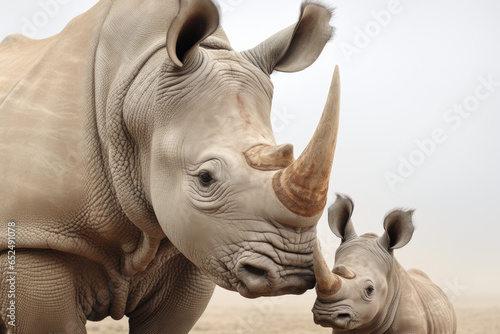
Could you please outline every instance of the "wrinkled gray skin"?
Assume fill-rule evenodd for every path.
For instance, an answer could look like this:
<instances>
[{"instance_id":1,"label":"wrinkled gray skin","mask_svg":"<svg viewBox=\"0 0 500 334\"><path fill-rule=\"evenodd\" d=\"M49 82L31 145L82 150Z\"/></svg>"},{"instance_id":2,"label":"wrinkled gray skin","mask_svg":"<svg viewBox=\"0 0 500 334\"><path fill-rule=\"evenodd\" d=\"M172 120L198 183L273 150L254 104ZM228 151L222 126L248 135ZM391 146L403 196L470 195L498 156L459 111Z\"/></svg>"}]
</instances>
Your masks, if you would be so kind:
<instances>
[{"instance_id":1,"label":"wrinkled gray skin","mask_svg":"<svg viewBox=\"0 0 500 334\"><path fill-rule=\"evenodd\" d=\"M332 333L369 334L452 334L456 333L456 319L454 309L444 292L430 280L426 274L419 270L414 269L407 271L394 259L393 250L405 246L410 240L414 230L412 219L413 211L393 211L387 215L384 221L385 233L380 237L371 233L357 236L350 219L354 205L349 198L338 196L337 200L329 209L329 225L333 232L343 240L336 252L334 269L330 273L318 245L315 249L315 272L318 283L316 289L318 296L313 308L314 321L322 326L334 328Z\"/></svg>"},{"instance_id":2,"label":"wrinkled gray skin","mask_svg":"<svg viewBox=\"0 0 500 334\"><path fill-rule=\"evenodd\" d=\"M254 49L241 52L233 51L221 27L216 7L209 0L103 0L87 12L71 21L60 34L39 41L18 35L8 36L0 45L0 332L25 333L85 333L85 320L130 317L130 333L187 333L204 311L216 284L249 297L302 293L315 285L312 263L317 222L324 206L336 136L324 135L336 128L338 117L326 111L325 122L318 134L326 144L308 146L307 154L294 161L292 145L276 146L269 120L273 88L269 76L272 71L298 72L314 62L331 36L330 10L315 4L303 5L300 21L269 38ZM10 326L7 274L8 222L15 223L15 327ZM303 179L318 188L304 189ZM310 159L315 153L325 159Z\"/></svg>"}]
</instances>

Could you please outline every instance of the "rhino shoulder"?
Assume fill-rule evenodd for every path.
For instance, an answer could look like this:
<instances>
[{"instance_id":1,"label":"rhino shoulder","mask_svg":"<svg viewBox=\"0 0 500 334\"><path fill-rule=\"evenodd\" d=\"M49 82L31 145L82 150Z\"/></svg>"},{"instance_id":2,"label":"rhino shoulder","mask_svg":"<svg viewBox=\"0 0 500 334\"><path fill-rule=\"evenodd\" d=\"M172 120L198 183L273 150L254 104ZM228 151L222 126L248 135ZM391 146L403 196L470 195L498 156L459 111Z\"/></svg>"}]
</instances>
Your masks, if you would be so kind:
<instances>
[{"instance_id":1,"label":"rhino shoulder","mask_svg":"<svg viewBox=\"0 0 500 334\"><path fill-rule=\"evenodd\" d=\"M410 276L416 276L421 277L430 281L430 280L429 276L422 271L418 269L411 269L407 271Z\"/></svg>"},{"instance_id":2,"label":"rhino shoulder","mask_svg":"<svg viewBox=\"0 0 500 334\"><path fill-rule=\"evenodd\" d=\"M20 42L24 42L32 40L32 39L28 37L21 34L19 34L15 33L17 34L12 34L5 37L0 43L1 46L5 46L9 45L13 43Z\"/></svg>"}]
</instances>

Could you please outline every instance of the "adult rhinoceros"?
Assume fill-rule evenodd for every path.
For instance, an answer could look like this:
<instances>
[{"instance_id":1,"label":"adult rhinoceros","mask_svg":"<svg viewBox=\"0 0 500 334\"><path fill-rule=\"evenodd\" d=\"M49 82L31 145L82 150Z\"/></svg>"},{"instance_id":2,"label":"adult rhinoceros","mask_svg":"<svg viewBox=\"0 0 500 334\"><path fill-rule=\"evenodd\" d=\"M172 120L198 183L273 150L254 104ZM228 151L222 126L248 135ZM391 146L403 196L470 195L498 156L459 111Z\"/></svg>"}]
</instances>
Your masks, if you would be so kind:
<instances>
[{"instance_id":1,"label":"adult rhinoceros","mask_svg":"<svg viewBox=\"0 0 500 334\"><path fill-rule=\"evenodd\" d=\"M61 33L48 39L34 40L18 35L8 36L0 45L0 229L1 313L0 332L7 327L14 333L84 333L86 319L99 320L111 315L116 320L128 315L131 333L187 333L202 313L216 284L249 297L302 293L314 286L313 254L315 227L325 204L338 124L339 84L336 70L325 109L312 141L296 161L290 144L276 146L269 120L273 88L269 77L272 71L299 72L315 61L332 34L329 9L314 3L304 2L298 23L279 32L251 50L234 52L219 24L218 10L209 0L103 0L87 12L71 21Z\"/></svg>"}]
</instances>

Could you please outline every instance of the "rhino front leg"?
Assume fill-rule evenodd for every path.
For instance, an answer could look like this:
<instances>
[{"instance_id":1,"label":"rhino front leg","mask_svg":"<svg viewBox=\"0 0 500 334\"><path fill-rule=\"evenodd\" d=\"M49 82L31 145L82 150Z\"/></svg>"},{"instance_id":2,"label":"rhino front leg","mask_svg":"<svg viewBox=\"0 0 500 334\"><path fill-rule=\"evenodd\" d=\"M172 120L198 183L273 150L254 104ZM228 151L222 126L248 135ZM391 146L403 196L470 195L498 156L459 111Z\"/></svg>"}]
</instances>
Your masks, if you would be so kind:
<instances>
[{"instance_id":1,"label":"rhino front leg","mask_svg":"<svg viewBox=\"0 0 500 334\"><path fill-rule=\"evenodd\" d=\"M169 262L169 267L162 272L157 274L161 276L160 282L164 282L158 288L145 302L140 308L129 314L130 334L145 334L168 333L183 334L189 332L204 311L213 293L215 286L213 282L200 273L198 269L183 256L180 253L175 260Z\"/></svg>"},{"instance_id":2,"label":"rhino front leg","mask_svg":"<svg viewBox=\"0 0 500 334\"><path fill-rule=\"evenodd\" d=\"M0 317L7 328L9 334L38 334L55 333L59 334L68 333L74 334L85 333L85 321L81 309L77 303L74 274L64 257L63 253L47 250L16 250L14 283L16 295L12 298L5 298L11 290L10 284L5 284L6 280L11 277L6 276L9 271L7 267L7 252L0 253L1 287ZM12 300L16 303L14 312L7 310ZM15 314L15 322L8 323L13 319L6 316L10 314ZM0 330L0 334L6 332Z\"/></svg>"}]
</instances>

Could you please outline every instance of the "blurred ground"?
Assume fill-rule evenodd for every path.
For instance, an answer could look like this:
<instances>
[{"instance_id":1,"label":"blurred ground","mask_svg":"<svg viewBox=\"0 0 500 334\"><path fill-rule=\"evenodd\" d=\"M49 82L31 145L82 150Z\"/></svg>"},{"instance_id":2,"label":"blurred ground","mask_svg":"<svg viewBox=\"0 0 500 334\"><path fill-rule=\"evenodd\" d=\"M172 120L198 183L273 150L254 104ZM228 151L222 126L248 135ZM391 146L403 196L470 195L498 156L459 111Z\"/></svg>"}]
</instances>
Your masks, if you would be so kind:
<instances>
[{"instance_id":1,"label":"blurred ground","mask_svg":"<svg viewBox=\"0 0 500 334\"><path fill-rule=\"evenodd\" d=\"M243 306L211 305L203 315L190 333L195 334L251 334L255 333L268 334L310 334L331 333L330 329L319 327L313 323L312 314L308 309L296 306L277 307L273 309L269 303L267 307L263 304L262 308ZM457 307L458 329L457 334L500 334L500 307ZM128 333L128 326L127 319L116 321L108 318L98 323L87 323L87 329L89 334L99 333L114 334Z\"/></svg>"}]
</instances>

